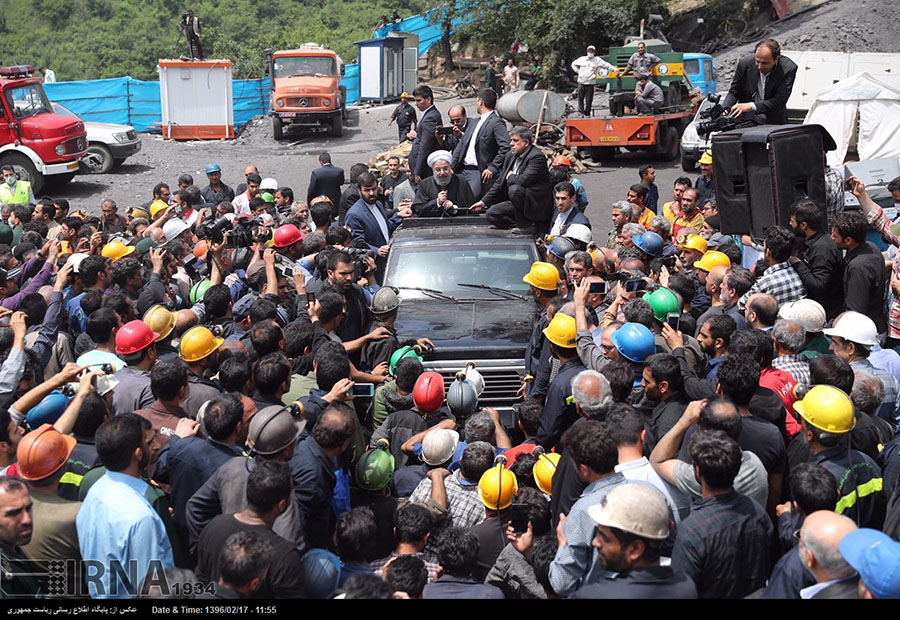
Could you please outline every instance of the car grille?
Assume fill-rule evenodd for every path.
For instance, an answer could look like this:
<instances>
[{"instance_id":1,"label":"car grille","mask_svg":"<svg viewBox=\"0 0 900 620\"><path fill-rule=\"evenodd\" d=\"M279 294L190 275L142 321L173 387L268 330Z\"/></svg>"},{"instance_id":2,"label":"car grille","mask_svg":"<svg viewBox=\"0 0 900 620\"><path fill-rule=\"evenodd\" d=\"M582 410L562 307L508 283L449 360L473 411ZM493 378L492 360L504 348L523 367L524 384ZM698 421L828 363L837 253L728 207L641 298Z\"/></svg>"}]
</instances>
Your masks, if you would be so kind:
<instances>
[{"instance_id":1,"label":"car grille","mask_svg":"<svg viewBox=\"0 0 900 620\"><path fill-rule=\"evenodd\" d=\"M64 143L65 149L66 154L71 154L83 152L86 148L86 144L84 138L80 137L75 139L69 140Z\"/></svg>"},{"instance_id":2,"label":"car grille","mask_svg":"<svg viewBox=\"0 0 900 620\"><path fill-rule=\"evenodd\" d=\"M507 367L493 368L480 364L475 364L484 379L485 389L479 399L479 404L483 406L508 408L521 400L517 393L521 386L525 368ZM441 374L444 380L445 388L448 389L456 374L463 367L455 367L451 368L441 367L440 362L434 363L425 363L425 370L435 370Z\"/></svg>"}]
</instances>

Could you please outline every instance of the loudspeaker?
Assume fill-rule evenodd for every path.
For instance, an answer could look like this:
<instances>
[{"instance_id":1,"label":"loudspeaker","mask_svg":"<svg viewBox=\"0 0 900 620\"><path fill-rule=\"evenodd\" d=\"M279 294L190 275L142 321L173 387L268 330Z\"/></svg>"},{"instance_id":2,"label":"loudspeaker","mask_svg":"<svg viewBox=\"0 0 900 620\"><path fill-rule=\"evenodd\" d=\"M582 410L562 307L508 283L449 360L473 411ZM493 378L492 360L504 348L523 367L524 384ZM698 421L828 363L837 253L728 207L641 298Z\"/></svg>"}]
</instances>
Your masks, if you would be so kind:
<instances>
[{"instance_id":1,"label":"loudspeaker","mask_svg":"<svg viewBox=\"0 0 900 620\"><path fill-rule=\"evenodd\" d=\"M818 125L761 125L718 134L712 138L714 175L723 234L750 234L756 238L763 238L767 228L776 225L789 227L790 208L797 200L808 198L820 205L823 221L825 221L825 151L835 149L835 143L825 129Z\"/></svg>"}]
</instances>

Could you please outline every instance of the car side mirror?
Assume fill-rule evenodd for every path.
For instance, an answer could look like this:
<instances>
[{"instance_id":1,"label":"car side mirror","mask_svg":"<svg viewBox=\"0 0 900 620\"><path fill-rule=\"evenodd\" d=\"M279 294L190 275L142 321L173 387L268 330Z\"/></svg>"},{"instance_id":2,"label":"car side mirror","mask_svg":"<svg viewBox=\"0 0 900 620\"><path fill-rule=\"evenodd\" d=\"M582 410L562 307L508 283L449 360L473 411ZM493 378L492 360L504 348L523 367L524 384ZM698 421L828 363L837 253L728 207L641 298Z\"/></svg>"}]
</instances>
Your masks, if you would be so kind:
<instances>
[{"instance_id":1,"label":"car side mirror","mask_svg":"<svg viewBox=\"0 0 900 620\"><path fill-rule=\"evenodd\" d=\"M346 66L342 65L340 67L340 76L342 76L342 78L345 74L345 67Z\"/></svg>"}]
</instances>

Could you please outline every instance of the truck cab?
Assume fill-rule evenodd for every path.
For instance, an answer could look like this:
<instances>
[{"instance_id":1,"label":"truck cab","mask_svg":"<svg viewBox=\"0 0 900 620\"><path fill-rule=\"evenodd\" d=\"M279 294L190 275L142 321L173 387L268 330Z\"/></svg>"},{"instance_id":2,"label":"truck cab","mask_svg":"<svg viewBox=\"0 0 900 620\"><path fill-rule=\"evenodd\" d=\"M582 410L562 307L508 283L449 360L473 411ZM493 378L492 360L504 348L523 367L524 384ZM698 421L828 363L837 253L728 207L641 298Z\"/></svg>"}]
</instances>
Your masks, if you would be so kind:
<instances>
[{"instance_id":1,"label":"truck cab","mask_svg":"<svg viewBox=\"0 0 900 620\"><path fill-rule=\"evenodd\" d=\"M716 85L717 73L715 70L712 57L708 54L696 53L684 53L684 74L690 80L691 85L701 90L704 96L715 93L717 89Z\"/></svg>"},{"instance_id":2,"label":"truck cab","mask_svg":"<svg viewBox=\"0 0 900 620\"><path fill-rule=\"evenodd\" d=\"M342 136L345 113L346 97L345 88L340 86L340 79L344 72L343 62L335 52L315 43L307 43L297 49L276 51L266 50L267 66L272 86L271 101L271 113L273 124L273 133L276 140L283 138L284 129L289 126L312 128L325 127L335 136Z\"/></svg>"},{"instance_id":3,"label":"truck cab","mask_svg":"<svg viewBox=\"0 0 900 620\"><path fill-rule=\"evenodd\" d=\"M55 113L44 91L39 77L32 77L35 71L33 66L0 67L0 165L12 165L20 179L32 183L32 190L36 195L40 193L45 183L50 181L64 183L72 179L80 167L79 160L87 154L88 143L83 122L78 119Z\"/></svg>"}]
</instances>

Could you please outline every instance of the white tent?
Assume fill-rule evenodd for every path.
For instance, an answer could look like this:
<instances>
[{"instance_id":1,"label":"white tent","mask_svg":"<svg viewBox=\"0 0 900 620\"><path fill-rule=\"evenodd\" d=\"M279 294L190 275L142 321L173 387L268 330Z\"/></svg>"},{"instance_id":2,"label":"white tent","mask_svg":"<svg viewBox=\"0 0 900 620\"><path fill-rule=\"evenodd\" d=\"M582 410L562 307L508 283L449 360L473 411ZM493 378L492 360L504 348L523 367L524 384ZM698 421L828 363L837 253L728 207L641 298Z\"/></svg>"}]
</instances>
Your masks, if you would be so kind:
<instances>
[{"instance_id":1,"label":"white tent","mask_svg":"<svg viewBox=\"0 0 900 620\"><path fill-rule=\"evenodd\" d=\"M829 132L837 145L836 149L827 153L827 161L829 166L841 166L855 136L860 161L869 160L900 155L900 91L877 80L867 73L861 73L836 83L820 92L805 118L804 124L819 124Z\"/></svg>"}]
</instances>

